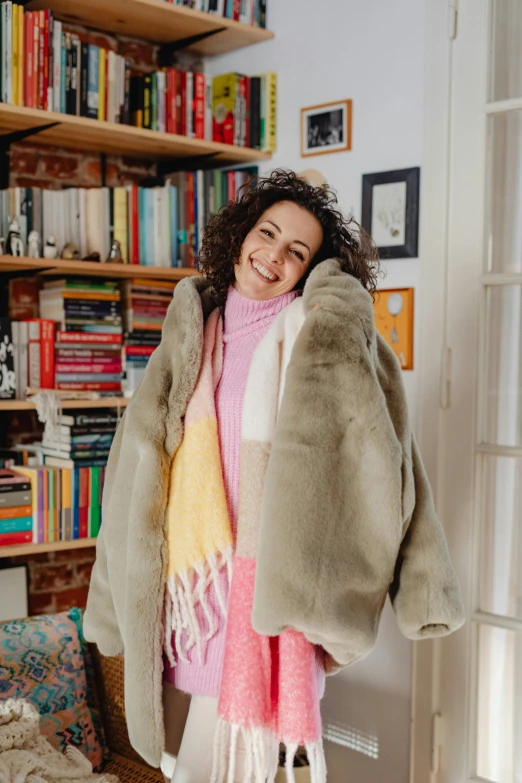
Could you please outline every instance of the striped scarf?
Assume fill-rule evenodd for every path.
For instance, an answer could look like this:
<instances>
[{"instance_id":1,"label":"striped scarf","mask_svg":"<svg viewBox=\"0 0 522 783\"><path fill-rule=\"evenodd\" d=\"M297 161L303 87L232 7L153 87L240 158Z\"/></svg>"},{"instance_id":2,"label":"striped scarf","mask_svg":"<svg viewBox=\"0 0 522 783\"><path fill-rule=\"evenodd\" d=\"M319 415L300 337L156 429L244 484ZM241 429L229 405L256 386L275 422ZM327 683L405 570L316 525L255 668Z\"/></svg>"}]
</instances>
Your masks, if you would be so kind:
<instances>
[{"instance_id":1,"label":"striped scarf","mask_svg":"<svg viewBox=\"0 0 522 783\"><path fill-rule=\"evenodd\" d=\"M214 397L222 367L222 319L217 309L210 314L205 327L202 362L198 380L186 411L184 435L171 466L168 506L168 565L165 610L165 651L172 666L177 658L187 661L186 653L193 645L201 662L204 642L215 633L217 624L205 596L213 583L221 612L227 616L224 668L220 692L211 783L234 783L236 750L240 735L246 751L245 783L273 781L277 772L280 742L286 745L287 781L294 781L293 762L298 746L307 748L312 783L325 783L326 773L321 736L318 677L318 651L302 634L288 628L276 637L261 636L252 629L251 620L264 481L279 407L283 395L285 373L295 340L305 319L302 300L298 298L278 315L255 351L249 371L243 404L238 529L235 555L222 472ZM230 585L228 603L222 591L220 576L221 569L227 569ZM206 622L202 628L195 609L199 603Z\"/></svg>"}]
</instances>

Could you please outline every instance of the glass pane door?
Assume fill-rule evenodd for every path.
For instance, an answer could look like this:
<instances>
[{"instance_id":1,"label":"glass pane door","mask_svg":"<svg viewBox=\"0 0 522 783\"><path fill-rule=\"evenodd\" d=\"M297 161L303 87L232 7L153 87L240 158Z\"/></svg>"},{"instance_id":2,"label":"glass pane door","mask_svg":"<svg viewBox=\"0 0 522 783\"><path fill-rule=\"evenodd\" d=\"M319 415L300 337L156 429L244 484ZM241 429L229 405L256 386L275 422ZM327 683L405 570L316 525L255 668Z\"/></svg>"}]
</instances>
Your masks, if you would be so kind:
<instances>
[{"instance_id":1,"label":"glass pane door","mask_svg":"<svg viewBox=\"0 0 522 783\"><path fill-rule=\"evenodd\" d=\"M489 8L490 39L489 94L486 98L484 120L487 124L484 271L482 278L481 336L476 451L478 491L479 555L476 570L475 612L473 616L474 656L472 670L475 711L471 721L474 774L478 780L490 783L522 783L522 45L522 0L491 0Z\"/></svg>"}]
</instances>

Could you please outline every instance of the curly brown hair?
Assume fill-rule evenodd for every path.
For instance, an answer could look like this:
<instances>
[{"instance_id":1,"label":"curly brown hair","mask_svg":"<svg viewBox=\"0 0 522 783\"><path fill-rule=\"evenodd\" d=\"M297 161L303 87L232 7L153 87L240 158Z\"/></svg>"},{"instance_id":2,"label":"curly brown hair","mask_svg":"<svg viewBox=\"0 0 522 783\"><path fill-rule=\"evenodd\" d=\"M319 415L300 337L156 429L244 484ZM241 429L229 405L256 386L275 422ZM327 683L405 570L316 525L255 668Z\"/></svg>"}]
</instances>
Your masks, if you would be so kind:
<instances>
[{"instance_id":1,"label":"curly brown hair","mask_svg":"<svg viewBox=\"0 0 522 783\"><path fill-rule=\"evenodd\" d=\"M339 258L343 270L358 279L373 296L379 273L378 251L372 239L355 220L345 218L337 207L337 197L329 186L316 187L293 171L278 169L269 176L243 186L236 200L223 207L209 222L203 233L201 248L197 261L198 268L209 279L217 306L224 307L229 287L235 280L234 265L238 263L245 238L267 209L277 203L290 201L304 208L317 218L323 229L323 241L304 277L299 282L296 288L302 288L312 269L327 258Z\"/></svg>"}]
</instances>

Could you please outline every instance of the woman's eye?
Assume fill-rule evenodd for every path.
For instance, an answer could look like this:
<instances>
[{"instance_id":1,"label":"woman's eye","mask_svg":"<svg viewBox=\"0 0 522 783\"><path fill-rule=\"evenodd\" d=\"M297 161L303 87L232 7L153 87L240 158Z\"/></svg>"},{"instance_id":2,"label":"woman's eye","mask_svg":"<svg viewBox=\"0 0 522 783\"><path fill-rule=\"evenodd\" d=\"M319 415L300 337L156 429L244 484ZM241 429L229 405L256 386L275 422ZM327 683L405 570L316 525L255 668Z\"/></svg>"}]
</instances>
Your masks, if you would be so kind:
<instances>
[{"instance_id":1,"label":"woman's eye","mask_svg":"<svg viewBox=\"0 0 522 783\"><path fill-rule=\"evenodd\" d=\"M273 233L269 230L265 229L261 229L261 233L262 233L270 237L273 237Z\"/></svg>"},{"instance_id":2,"label":"woman's eye","mask_svg":"<svg viewBox=\"0 0 522 783\"><path fill-rule=\"evenodd\" d=\"M302 261L304 261L304 257L302 253L301 252L296 250L292 250L293 253Z\"/></svg>"}]
</instances>

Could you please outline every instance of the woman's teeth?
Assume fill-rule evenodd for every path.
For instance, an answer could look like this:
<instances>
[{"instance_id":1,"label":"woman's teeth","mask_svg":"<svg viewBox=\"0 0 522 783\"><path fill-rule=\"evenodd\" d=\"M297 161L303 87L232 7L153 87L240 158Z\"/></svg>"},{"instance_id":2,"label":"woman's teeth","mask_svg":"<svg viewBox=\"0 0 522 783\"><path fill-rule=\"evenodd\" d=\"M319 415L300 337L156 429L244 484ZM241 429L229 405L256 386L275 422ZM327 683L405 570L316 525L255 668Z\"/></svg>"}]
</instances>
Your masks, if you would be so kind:
<instances>
[{"instance_id":1,"label":"woman's teeth","mask_svg":"<svg viewBox=\"0 0 522 783\"><path fill-rule=\"evenodd\" d=\"M270 281L275 281L279 278L272 274L267 270L260 264L254 260L252 262L253 267L265 278Z\"/></svg>"}]
</instances>

